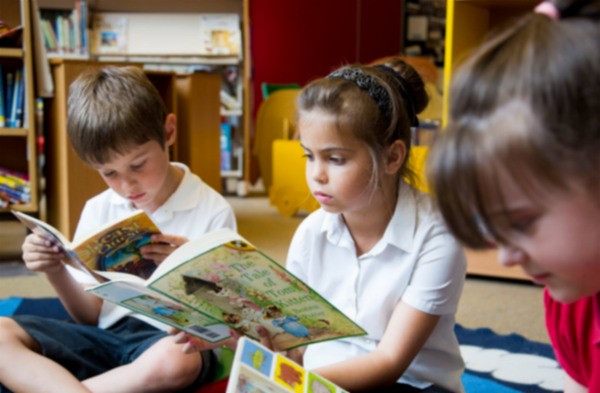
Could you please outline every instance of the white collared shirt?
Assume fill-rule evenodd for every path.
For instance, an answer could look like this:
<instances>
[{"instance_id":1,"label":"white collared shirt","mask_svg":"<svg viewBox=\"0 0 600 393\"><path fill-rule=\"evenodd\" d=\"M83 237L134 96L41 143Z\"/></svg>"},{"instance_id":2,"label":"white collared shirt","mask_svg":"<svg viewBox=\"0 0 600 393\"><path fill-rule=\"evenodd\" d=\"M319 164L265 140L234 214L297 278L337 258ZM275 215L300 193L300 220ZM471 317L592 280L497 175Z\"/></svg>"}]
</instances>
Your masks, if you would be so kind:
<instances>
[{"instance_id":1,"label":"white collared shirt","mask_svg":"<svg viewBox=\"0 0 600 393\"><path fill-rule=\"evenodd\" d=\"M236 222L232 208L222 196L206 184L196 175L190 172L188 167L179 163L171 163L185 173L178 187L166 202L153 213L149 215L162 233L186 237L190 240L195 239L208 232L222 228L229 228L236 231ZM110 188L100 194L88 200L82 212L74 238L86 233L108 222L115 220L136 210L132 202L120 196ZM125 316L130 315L140 319L162 330L166 330L167 326L149 318L133 313L126 309L104 301L99 321L99 328L108 328ZM90 276L67 266L75 279L81 283L90 284L96 283Z\"/></svg>"},{"instance_id":2,"label":"white collared shirt","mask_svg":"<svg viewBox=\"0 0 600 393\"><path fill-rule=\"evenodd\" d=\"M466 274L466 260L463 249L448 232L440 216L436 213L431 196L412 188L406 182L401 182L398 201L392 218L382 238L369 252L357 257L354 242L341 214L328 213L320 209L309 216L300 226L294 236L288 255L287 268L368 332L368 336L343 339L310 345L304 356L304 365L310 370L339 362L374 351L382 338L394 310L400 300L412 307L427 313L441 316L436 327L415 359L398 382L422 388L435 384L454 392L464 392L461 381L464 365L454 331L455 317Z\"/></svg>"}]
</instances>

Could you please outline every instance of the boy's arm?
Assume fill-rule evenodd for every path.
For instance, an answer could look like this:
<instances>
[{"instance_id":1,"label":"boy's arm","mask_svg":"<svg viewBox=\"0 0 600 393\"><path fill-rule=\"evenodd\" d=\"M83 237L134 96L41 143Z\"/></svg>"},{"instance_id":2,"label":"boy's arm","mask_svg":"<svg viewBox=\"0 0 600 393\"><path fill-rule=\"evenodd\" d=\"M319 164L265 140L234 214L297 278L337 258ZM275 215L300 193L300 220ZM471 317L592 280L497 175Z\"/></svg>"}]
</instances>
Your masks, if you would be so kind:
<instances>
[{"instance_id":1,"label":"boy's arm","mask_svg":"<svg viewBox=\"0 0 600 393\"><path fill-rule=\"evenodd\" d=\"M103 302L102 299L88 293L84 291L82 284L78 283L68 271L63 264L62 269L52 272L47 272L46 276L56 291L62 303L76 323L97 326Z\"/></svg>"},{"instance_id":2,"label":"boy's arm","mask_svg":"<svg viewBox=\"0 0 600 393\"><path fill-rule=\"evenodd\" d=\"M84 291L81 286L71 275L61 260L64 256L58 247L34 232L27 236L23 245L23 259L28 269L32 271L41 272L45 273L50 283L52 284L63 304L73 318L79 323L92 325L97 324L102 304L102 300Z\"/></svg>"}]
</instances>

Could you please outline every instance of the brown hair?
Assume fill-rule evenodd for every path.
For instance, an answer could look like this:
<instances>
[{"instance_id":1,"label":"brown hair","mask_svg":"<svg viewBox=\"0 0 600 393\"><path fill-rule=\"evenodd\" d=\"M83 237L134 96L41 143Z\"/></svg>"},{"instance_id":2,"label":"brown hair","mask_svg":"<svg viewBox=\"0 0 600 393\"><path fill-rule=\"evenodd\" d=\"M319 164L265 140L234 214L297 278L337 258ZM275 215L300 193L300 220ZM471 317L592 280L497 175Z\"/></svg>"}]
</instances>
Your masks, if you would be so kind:
<instances>
[{"instance_id":1,"label":"brown hair","mask_svg":"<svg viewBox=\"0 0 600 393\"><path fill-rule=\"evenodd\" d=\"M487 248L489 243L482 233L483 226L496 241L503 243L508 239L501 228L486 210L486 196L490 193L501 197L497 170L504 170L531 197L541 200L544 191L569 191L568 178L576 179L586 186L600 189L600 27L597 21L599 0L555 3L562 16L558 21L541 14L528 14L510 27L490 39L477 50L459 70L451 85L449 121L445 131L438 138L429 159L430 180L441 211L452 233L470 248ZM595 6L596 20L582 18L577 15L592 15Z\"/></svg>"},{"instance_id":2,"label":"brown hair","mask_svg":"<svg viewBox=\"0 0 600 393\"><path fill-rule=\"evenodd\" d=\"M87 163L93 162L103 164L111 159L111 154L116 153L121 154L133 145L140 145L154 140L164 147L166 136L164 125L167 113L163 102L158 92L140 68L134 67L115 67L111 66L86 72L80 75L71 85L69 90L67 130L70 141L77 155Z\"/></svg>"},{"instance_id":3,"label":"brown hair","mask_svg":"<svg viewBox=\"0 0 600 393\"><path fill-rule=\"evenodd\" d=\"M384 109L370 96L369 92L360 88L354 81L339 77L317 79L306 86L301 92L297 101L297 121L306 112L317 110L333 115L339 130L349 130L355 138L365 143L373 160L373 174L371 184L376 187L379 177L379 168L382 163L385 149L396 140L402 140L406 146L407 153L402 167L398 174L403 177L411 177L415 175L405 166L409 158L411 143L411 125L412 119L410 113L414 116L424 110L428 102L428 98L423 81L413 67L398 59L392 59L383 64L389 69L379 67L356 65L347 67L351 70L361 70L365 77L373 77L378 85L385 89L389 97L389 108ZM389 118L383 113L386 109L390 110ZM400 81L394 72L404 79L405 83ZM339 72L342 68L331 74Z\"/></svg>"}]
</instances>

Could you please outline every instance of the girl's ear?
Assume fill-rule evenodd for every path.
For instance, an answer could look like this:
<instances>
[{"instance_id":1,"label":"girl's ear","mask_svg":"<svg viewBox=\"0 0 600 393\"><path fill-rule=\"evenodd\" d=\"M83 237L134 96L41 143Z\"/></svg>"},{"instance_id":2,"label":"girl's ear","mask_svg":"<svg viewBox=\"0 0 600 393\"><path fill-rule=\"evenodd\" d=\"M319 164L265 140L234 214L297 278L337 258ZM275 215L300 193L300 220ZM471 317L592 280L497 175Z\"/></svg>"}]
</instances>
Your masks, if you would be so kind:
<instances>
[{"instance_id":1,"label":"girl's ear","mask_svg":"<svg viewBox=\"0 0 600 393\"><path fill-rule=\"evenodd\" d=\"M404 142L400 140L396 140L388 147L387 152L387 156L385 164L385 173L391 175L395 174L399 171L403 164L406 157L407 150L406 146Z\"/></svg>"}]
</instances>

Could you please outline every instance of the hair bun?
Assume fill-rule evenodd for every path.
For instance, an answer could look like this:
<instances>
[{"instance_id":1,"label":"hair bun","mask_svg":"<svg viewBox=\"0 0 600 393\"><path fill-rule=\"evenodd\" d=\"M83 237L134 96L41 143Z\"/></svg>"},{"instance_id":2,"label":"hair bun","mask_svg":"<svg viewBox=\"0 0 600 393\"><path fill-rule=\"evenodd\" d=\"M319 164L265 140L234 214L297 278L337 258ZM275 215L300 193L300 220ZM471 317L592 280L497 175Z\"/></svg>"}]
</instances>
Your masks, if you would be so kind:
<instances>
[{"instance_id":1,"label":"hair bun","mask_svg":"<svg viewBox=\"0 0 600 393\"><path fill-rule=\"evenodd\" d=\"M429 98L425 89L425 84L420 74L409 64L398 58L390 58L381 64L393 69L397 73L408 83L412 90L411 95L414 100L415 111L417 115L422 112L427 106L429 102Z\"/></svg>"}]
</instances>

